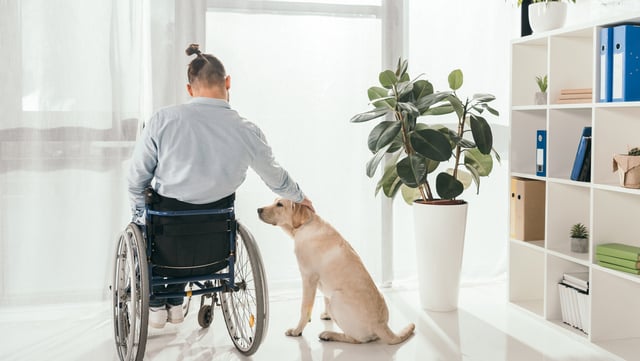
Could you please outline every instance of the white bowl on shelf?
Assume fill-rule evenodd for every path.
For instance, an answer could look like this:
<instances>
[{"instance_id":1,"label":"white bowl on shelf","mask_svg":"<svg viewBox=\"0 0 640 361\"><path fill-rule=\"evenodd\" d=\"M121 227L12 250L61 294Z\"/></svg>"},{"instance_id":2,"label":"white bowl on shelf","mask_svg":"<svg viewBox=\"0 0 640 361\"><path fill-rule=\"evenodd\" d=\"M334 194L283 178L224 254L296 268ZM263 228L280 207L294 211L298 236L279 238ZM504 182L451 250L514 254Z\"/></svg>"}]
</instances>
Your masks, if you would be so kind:
<instances>
[{"instance_id":1,"label":"white bowl on shelf","mask_svg":"<svg viewBox=\"0 0 640 361\"><path fill-rule=\"evenodd\" d=\"M558 1L548 1L529 4L528 13L530 25L534 33L542 32L560 28L564 25L566 19L567 7L566 3Z\"/></svg>"}]
</instances>

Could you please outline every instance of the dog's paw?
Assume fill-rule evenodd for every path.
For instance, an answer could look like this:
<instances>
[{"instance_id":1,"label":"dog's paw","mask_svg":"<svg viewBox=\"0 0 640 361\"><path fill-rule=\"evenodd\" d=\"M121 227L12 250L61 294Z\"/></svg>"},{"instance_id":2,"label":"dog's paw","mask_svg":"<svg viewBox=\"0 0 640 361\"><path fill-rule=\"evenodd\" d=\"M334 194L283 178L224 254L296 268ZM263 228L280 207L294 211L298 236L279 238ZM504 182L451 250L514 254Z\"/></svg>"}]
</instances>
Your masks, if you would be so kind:
<instances>
[{"instance_id":1,"label":"dog's paw","mask_svg":"<svg viewBox=\"0 0 640 361\"><path fill-rule=\"evenodd\" d=\"M302 335L302 331L299 331L295 329L288 329L285 333L286 336L297 337L298 337Z\"/></svg>"},{"instance_id":2,"label":"dog's paw","mask_svg":"<svg viewBox=\"0 0 640 361\"><path fill-rule=\"evenodd\" d=\"M332 319L328 312L322 312L320 316L320 319L323 320L330 320Z\"/></svg>"},{"instance_id":3,"label":"dog's paw","mask_svg":"<svg viewBox=\"0 0 640 361\"><path fill-rule=\"evenodd\" d=\"M320 340L325 341L333 341L332 332L328 331L323 331L325 332L320 333L318 337L319 337Z\"/></svg>"}]
</instances>

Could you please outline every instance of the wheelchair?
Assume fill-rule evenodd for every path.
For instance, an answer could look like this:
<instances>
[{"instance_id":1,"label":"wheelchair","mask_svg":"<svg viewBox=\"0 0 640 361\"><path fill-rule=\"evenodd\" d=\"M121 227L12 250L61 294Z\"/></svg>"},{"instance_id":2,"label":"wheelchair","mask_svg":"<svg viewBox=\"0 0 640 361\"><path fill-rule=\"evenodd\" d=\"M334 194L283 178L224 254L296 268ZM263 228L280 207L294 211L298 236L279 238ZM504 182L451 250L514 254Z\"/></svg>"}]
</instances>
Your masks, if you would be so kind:
<instances>
[{"instance_id":1,"label":"wheelchair","mask_svg":"<svg viewBox=\"0 0 640 361\"><path fill-rule=\"evenodd\" d=\"M256 352L266 334L268 326L268 298L265 274L261 256L255 240L247 228L235 219L234 206L234 195L213 203L198 205L186 203L159 195L149 187L145 192L146 214L144 227L130 222L118 238L115 256L113 279L111 284L115 342L119 358L123 361L142 360L145 352L148 328L149 302L152 298L186 297L187 301L183 305L184 316L188 314L192 296L200 296L200 307L198 313L198 323L203 328L209 327L213 319L214 306L220 306L227 329L233 343L239 352L247 356ZM164 292L155 287L170 284L186 284L184 292Z\"/></svg>"}]
</instances>

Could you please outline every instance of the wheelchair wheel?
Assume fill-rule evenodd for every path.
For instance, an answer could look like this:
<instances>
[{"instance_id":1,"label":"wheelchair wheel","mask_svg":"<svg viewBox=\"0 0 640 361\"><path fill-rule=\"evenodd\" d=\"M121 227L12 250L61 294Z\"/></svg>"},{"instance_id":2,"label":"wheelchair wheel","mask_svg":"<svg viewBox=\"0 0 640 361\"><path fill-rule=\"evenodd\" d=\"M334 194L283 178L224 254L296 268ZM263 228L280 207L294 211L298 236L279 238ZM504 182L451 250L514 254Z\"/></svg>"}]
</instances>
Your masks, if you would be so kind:
<instances>
[{"instance_id":1,"label":"wheelchair wheel","mask_svg":"<svg viewBox=\"0 0 640 361\"><path fill-rule=\"evenodd\" d=\"M116 349L121 361L135 361L142 360L145 352L147 335L149 304L149 289L146 251L142 234L137 224L130 223L122 233L118 241L115 262L115 267L112 288L113 314Z\"/></svg>"},{"instance_id":2,"label":"wheelchair wheel","mask_svg":"<svg viewBox=\"0 0 640 361\"><path fill-rule=\"evenodd\" d=\"M238 223L238 232L236 241L235 282L239 290L220 294L221 306L228 332L236 348L245 355L251 355L257 351L266 333L268 326L268 297L265 274L259 250L253 237L244 226Z\"/></svg>"},{"instance_id":3,"label":"wheelchair wheel","mask_svg":"<svg viewBox=\"0 0 640 361\"><path fill-rule=\"evenodd\" d=\"M213 307L210 305L203 305L200 309L198 313L198 321L199 325L203 328L206 328L210 326L213 320Z\"/></svg>"}]
</instances>

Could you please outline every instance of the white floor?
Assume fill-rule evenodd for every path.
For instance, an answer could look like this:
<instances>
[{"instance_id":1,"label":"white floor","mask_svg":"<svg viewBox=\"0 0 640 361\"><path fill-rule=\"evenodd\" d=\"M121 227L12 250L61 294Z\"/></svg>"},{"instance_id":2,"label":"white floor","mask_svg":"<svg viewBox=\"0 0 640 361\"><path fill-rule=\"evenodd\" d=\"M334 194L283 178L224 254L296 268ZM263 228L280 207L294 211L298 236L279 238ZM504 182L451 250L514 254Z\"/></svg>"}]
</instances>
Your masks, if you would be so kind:
<instances>
[{"instance_id":1,"label":"white floor","mask_svg":"<svg viewBox=\"0 0 640 361\"><path fill-rule=\"evenodd\" d=\"M272 292L270 306L270 324L267 336L257 353L251 358L242 357L233 347L217 308L213 324L209 329L201 329L197 323L195 305L183 324L167 326L160 330L150 329L145 360L168 361L240 360L317 361L339 360L346 361L406 360L479 361L605 361L619 359L577 336L550 325L505 301L505 285L499 284L461 288L459 311L447 313L427 313L418 307L418 297L414 286L410 283L383 290L390 310L392 329L398 330L410 322L416 323L416 334L402 345L390 346L377 342L360 345L354 345L318 341L317 335L323 330L333 327L330 321L320 321L321 299L317 299L313 320L298 339L285 336L284 331L294 325L298 316L298 292ZM0 360L86 360L97 361L116 360L110 309L107 303L98 304L52 305L37 307L0 307Z\"/></svg>"}]
</instances>

